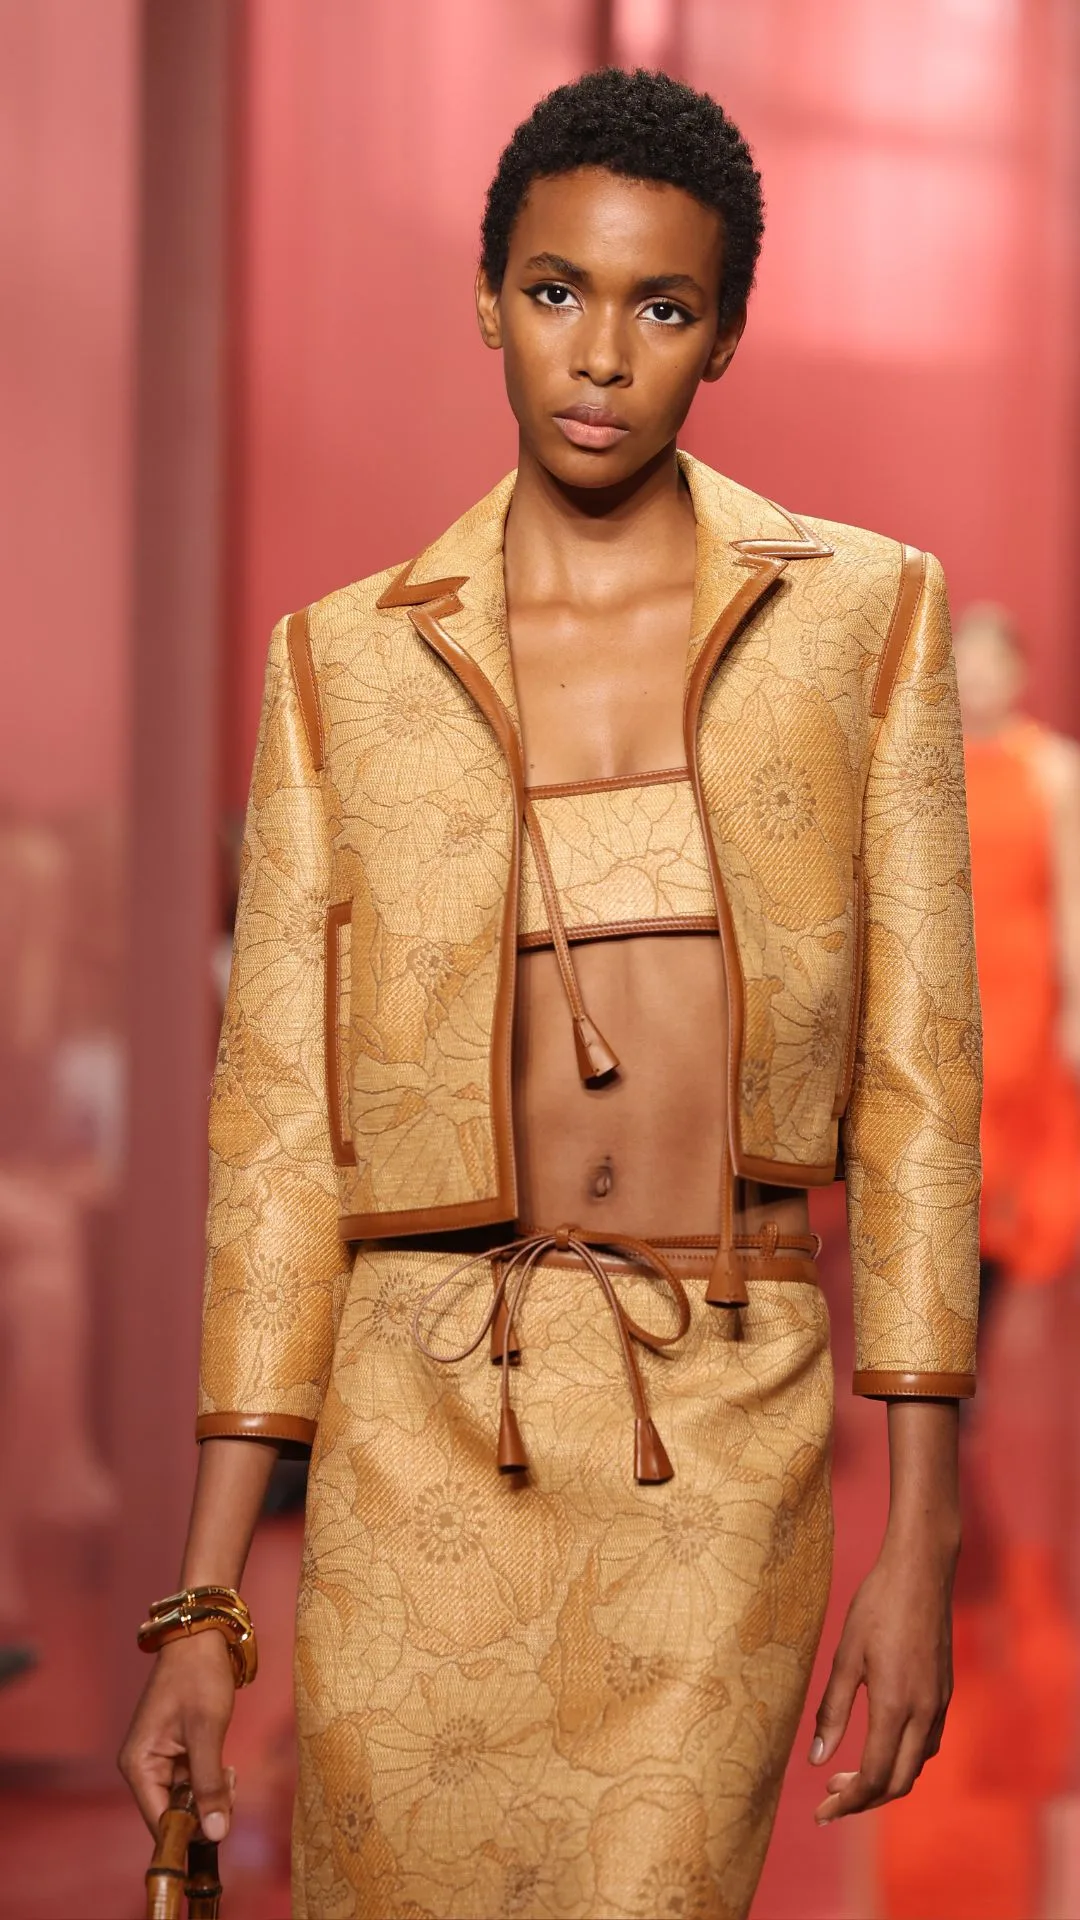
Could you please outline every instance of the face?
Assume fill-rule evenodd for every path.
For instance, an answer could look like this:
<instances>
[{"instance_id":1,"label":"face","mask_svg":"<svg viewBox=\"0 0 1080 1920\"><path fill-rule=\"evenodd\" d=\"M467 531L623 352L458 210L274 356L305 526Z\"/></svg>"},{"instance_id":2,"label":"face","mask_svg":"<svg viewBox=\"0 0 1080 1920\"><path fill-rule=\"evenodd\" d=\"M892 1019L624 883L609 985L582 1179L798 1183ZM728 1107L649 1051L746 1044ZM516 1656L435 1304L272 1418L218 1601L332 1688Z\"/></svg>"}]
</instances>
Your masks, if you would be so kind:
<instances>
[{"instance_id":1,"label":"face","mask_svg":"<svg viewBox=\"0 0 1080 1920\"><path fill-rule=\"evenodd\" d=\"M959 695L965 730L970 734L986 734L1001 726L1012 713L1023 690L1025 679L1024 662L1003 621L992 613L974 609L959 622L955 638L955 652Z\"/></svg>"},{"instance_id":2,"label":"face","mask_svg":"<svg viewBox=\"0 0 1080 1920\"><path fill-rule=\"evenodd\" d=\"M486 345L503 350L508 398L519 425L523 454L531 455L561 483L577 488L601 488L629 479L674 442L701 379L718 380L736 350L745 315L719 331L718 307L723 258L723 227L720 217L674 186L629 180L596 168L533 182L513 229L504 283L496 295L481 272L477 285L478 318Z\"/></svg>"}]
</instances>

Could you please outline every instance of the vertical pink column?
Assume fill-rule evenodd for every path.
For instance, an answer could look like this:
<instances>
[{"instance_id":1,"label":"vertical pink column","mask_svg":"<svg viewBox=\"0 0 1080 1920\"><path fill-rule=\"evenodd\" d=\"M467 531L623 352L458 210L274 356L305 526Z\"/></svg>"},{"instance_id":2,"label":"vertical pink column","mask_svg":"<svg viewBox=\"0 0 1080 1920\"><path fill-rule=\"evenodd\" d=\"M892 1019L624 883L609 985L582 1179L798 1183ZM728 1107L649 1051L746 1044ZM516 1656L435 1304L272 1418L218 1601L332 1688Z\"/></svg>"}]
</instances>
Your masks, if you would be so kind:
<instances>
[{"instance_id":1,"label":"vertical pink column","mask_svg":"<svg viewBox=\"0 0 1080 1920\"><path fill-rule=\"evenodd\" d=\"M139 277L131 791L129 1030L130 1104L127 1195L116 1315L114 1455L121 1480L123 1528L114 1567L114 1706L118 1726L126 1719L142 1674L132 1632L148 1600L174 1586L195 1462L193 1435L206 1173L206 1106L213 1047L212 950L218 804L217 693L221 649L228 125L234 9L215 0L147 0L142 17L142 202Z\"/></svg>"}]
</instances>

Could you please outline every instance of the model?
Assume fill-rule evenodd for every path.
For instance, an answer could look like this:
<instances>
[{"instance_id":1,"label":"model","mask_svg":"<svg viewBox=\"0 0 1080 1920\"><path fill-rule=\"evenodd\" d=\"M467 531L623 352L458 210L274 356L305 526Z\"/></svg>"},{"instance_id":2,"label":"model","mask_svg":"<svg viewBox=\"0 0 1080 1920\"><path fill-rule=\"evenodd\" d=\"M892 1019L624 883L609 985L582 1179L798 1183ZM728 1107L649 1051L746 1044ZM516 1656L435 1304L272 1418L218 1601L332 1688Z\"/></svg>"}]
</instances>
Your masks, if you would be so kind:
<instances>
[{"instance_id":1,"label":"model","mask_svg":"<svg viewBox=\"0 0 1080 1920\"><path fill-rule=\"evenodd\" d=\"M421 554L283 621L273 639L249 815L238 939L215 1088L198 1484L183 1585L226 1590L167 1608L143 1639L165 1645L122 1758L148 1819L157 1817L177 1752L187 1754L208 1832L228 1824L220 1745L250 1633L235 1592L275 1446L313 1446L297 1645L300 1779L295 1840L295 1912L311 1916L743 1916L753 1897L820 1630L829 1583L831 1366L805 1191L835 1178L840 1127L850 1202L861 1392L888 1399L893 1491L885 1543L849 1614L814 1740L826 1821L906 1791L937 1742L949 1692L949 1595L957 1545L956 1400L972 1391L977 1274L979 1047L960 732L943 581L937 562L879 536L792 515L676 451L698 382L721 377L739 344L762 230L760 184L744 140L711 99L663 76L605 71L555 91L514 134L489 191L476 300L484 342L501 352L521 444L518 470ZM871 1729L857 1774L826 1771L864 1681ZM223 1630L189 1635L192 1604Z\"/></svg>"}]
</instances>

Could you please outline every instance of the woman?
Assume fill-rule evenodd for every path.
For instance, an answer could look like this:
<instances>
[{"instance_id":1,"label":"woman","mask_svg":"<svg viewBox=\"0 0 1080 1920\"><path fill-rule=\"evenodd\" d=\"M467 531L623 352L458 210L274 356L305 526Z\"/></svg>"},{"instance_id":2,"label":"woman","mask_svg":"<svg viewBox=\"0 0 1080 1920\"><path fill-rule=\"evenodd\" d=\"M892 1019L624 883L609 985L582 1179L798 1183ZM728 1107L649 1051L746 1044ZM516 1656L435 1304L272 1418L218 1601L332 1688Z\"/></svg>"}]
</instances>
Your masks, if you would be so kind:
<instances>
[{"instance_id":1,"label":"woman","mask_svg":"<svg viewBox=\"0 0 1080 1920\"><path fill-rule=\"evenodd\" d=\"M520 435L519 469L416 560L331 596L275 631L252 794L237 948L215 1091L199 1479L182 1580L235 1587L276 1446L313 1444L297 1653L300 1769L295 1911L312 1915L743 1915L753 1896L820 1629L829 1580L831 1370L805 1190L833 1179L842 1119L859 1323L858 1390L888 1399L894 1495L883 1550L851 1608L810 1756L825 1767L865 1680L871 1724L859 1772L825 1776L823 1822L907 1791L939 1735L949 1690L949 1594L957 1548L956 1401L973 1387L979 1062L960 740L943 583L937 563L881 537L793 517L675 450L697 384L722 376L739 343L761 235L760 183L742 137L711 100L663 76L608 71L555 91L514 134L489 192L476 300L483 341L501 352ZM221 1635L180 1633L163 1650L122 1761L151 1822L182 1753L210 1833L228 1825L221 1747L234 1684Z\"/></svg>"}]
</instances>

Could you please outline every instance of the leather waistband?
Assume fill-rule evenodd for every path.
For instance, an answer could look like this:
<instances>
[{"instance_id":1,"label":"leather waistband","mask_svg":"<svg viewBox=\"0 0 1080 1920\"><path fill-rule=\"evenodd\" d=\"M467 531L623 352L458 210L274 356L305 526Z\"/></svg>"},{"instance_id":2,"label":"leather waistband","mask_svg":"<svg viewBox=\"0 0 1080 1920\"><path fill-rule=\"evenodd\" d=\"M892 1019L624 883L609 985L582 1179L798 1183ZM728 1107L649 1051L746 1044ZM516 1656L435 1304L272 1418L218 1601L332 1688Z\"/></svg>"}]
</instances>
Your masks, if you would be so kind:
<instances>
[{"instance_id":1,"label":"leather waistband","mask_svg":"<svg viewBox=\"0 0 1080 1920\"><path fill-rule=\"evenodd\" d=\"M634 1471L639 1483L670 1480L674 1470L648 1410L634 1342L658 1353L675 1345L687 1333L693 1316L682 1278L715 1274L719 1240L677 1236L669 1243L563 1225L553 1229L525 1229L515 1240L469 1253L420 1298L413 1320L413 1341L431 1362L455 1366L475 1352L490 1331L492 1362L501 1366L501 1406L496 1465L501 1473L524 1473L528 1464L518 1423L510 1402L510 1371L522 1355L515 1320L532 1275L540 1265L582 1268L593 1277L613 1317L628 1381L635 1422ZM461 1350L438 1352L423 1331L424 1322L453 1284L480 1270L489 1265L494 1291L475 1335ZM774 1224L755 1236L741 1236L753 1245L734 1294L715 1295L712 1279L705 1296L708 1303L738 1306L746 1301L746 1279L816 1282L814 1255L800 1250L808 1237L794 1235L782 1246ZM613 1283L620 1271L650 1272L670 1292L679 1322L672 1334L660 1335L632 1320Z\"/></svg>"}]
</instances>

